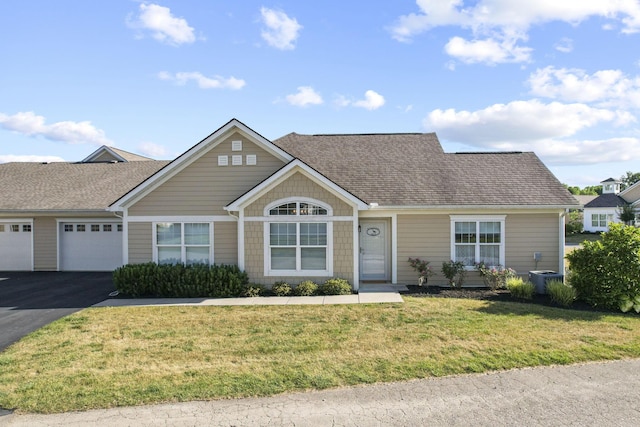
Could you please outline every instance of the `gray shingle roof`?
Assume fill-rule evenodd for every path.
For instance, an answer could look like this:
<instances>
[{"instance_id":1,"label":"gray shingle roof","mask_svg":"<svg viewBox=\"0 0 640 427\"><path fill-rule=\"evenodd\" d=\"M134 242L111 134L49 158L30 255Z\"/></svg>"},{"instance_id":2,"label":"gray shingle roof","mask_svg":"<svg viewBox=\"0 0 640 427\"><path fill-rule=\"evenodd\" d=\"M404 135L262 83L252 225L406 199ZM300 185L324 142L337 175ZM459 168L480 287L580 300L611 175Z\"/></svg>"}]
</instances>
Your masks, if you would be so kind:
<instances>
[{"instance_id":1,"label":"gray shingle roof","mask_svg":"<svg viewBox=\"0 0 640 427\"><path fill-rule=\"evenodd\" d=\"M583 206L586 208L590 208L613 207L619 207L625 205L626 203L623 199L616 194L611 193L607 193L599 196Z\"/></svg>"},{"instance_id":2,"label":"gray shingle roof","mask_svg":"<svg viewBox=\"0 0 640 427\"><path fill-rule=\"evenodd\" d=\"M0 163L0 211L77 210L104 210L115 200L169 163L165 161L135 161L128 163L69 163L57 162L45 164L37 163Z\"/></svg>"},{"instance_id":3,"label":"gray shingle roof","mask_svg":"<svg viewBox=\"0 0 640 427\"><path fill-rule=\"evenodd\" d=\"M579 206L578 202L562 185L534 153L444 153L435 134L303 135L292 133L272 142L306 163L367 203L377 203L381 206L411 206L515 205Z\"/></svg>"}]
</instances>

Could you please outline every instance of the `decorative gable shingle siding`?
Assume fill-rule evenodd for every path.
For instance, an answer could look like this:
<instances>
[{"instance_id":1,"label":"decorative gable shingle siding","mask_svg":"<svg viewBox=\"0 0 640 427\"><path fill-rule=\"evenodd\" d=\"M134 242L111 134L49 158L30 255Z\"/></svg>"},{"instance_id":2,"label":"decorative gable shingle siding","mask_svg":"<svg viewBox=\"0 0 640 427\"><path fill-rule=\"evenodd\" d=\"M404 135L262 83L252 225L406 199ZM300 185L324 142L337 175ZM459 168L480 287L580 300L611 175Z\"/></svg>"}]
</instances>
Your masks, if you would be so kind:
<instances>
[{"instance_id":1,"label":"decorative gable shingle siding","mask_svg":"<svg viewBox=\"0 0 640 427\"><path fill-rule=\"evenodd\" d=\"M354 216L353 208L339 198L328 191L299 172L297 172L286 180L263 196L258 199L246 208L245 213L245 217L256 217L263 216L265 207L269 204L277 200L293 197L306 198L310 198L322 201L332 207L334 216Z\"/></svg>"},{"instance_id":2,"label":"decorative gable shingle siding","mask_svg":"<svg viewBox=\"0 0 640 427\"><path fill-rule=\"evenodd\" d=\"M353 222L354 208L329 191L300 172L296 172L250 204L245 209L245 267L250 276L256 282L270 285L278 281L285 281L291 284L297 284L306 278L320 282L329 277L274 276L264 277L266 248L264 239L266 222L253 220L264 217L266 207L270 204L283 199L291 200L312 199L332 209L333 216L326 219L332 222L333 232L332 249L333 276L345 278L352 282L354 281L354 247ZM333 221L336 216L349 217L349 220Z\"/></svg>"},{"instance_id":3,"label":"decorative gable shingle siding","mask_svg":"<svg viewBox=\"0 0 640 427\"><path fill-rule=\"evenodd\" d=\"M234 133L198 159L130 207L129 216L190 215L228 215L223 207L269 176L284 165L283 162L238 133ZM233 140L243 140L242 151L232 151ZM242 166L232 166L232 155L242 155ZM246 165L246 155L256 155L256 165ZM228 156L228 166L218 166L218 156Z\"/></svg>"}]
</instances>

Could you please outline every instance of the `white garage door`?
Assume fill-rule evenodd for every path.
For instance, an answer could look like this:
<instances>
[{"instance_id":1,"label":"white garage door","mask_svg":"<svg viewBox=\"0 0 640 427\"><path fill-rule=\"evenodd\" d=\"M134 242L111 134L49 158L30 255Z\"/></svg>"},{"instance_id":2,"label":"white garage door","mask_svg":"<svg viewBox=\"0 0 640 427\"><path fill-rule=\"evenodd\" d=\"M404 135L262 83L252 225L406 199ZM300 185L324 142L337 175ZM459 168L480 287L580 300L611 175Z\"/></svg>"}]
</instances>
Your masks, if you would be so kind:
<instances>
[{"instance_id":1,"label":"white garage door","mask_svg":"<svg viewBox=\"0 0 640 427\"><path fill-rule=\"evenodd\" d=\"M32 226L30 222L0 222L0 271L31 271L33 266L32 259Z\"/></svg>"},{"instance_id":2,"label":"white garage door","mask_svg":"<svg viewBox=\"0 0 640 427\"><path fill-rule=\"evenodd\" d=\"M122 265L122 224L114 223L86 222L60 223L60 269L64 271L110 271Z\"/></svg>"}]
</instances>

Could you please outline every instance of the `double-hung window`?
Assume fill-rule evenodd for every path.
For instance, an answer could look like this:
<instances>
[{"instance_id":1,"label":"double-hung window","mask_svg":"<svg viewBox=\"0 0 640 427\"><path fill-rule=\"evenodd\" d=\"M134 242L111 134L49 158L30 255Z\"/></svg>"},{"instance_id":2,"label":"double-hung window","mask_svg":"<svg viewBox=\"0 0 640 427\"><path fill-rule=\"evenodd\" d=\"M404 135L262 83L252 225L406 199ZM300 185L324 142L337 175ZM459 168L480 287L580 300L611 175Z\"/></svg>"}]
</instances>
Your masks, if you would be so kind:
<instances>
[{"instance_id":1,"label":"double-hung window","mask_svg":"<svg viewBox=\"0 0 640 427\"><path fill-rule=\"evenodd\" d=\"M504 255L505 251L504 239L505 221L504 216L478 217L458 216L451 216L451 233L452 239L451 258L455 261L462 261L466 267L473 267L475 263L483 263L490 266L504 265Z\"/></svg>"},{"instance_id":2,"label":"double-hung window","mask_svg":"<svg viewBox=\"0 0 640 427\"><path fill-rule=\"evenodd\" d=\"M330 222L326 221L326 217L329 213L329 209L316 203L295 201L297 202L282 203L267 209L267 213L270 218L265 224L265 269L267 275L331 275L331 257L330 244L332 227Z\"/></svg>"},{"instance_id":3,"label":"double-hung window","mask_svg":"<svg viewBox=\"0 0 640 427\"><path fill-rule=\"evenodd\" d=\"M592 214L592 227L607 227L607 226L609 222L613 222L613 215L611 214Z\"/></svg>"},{"instance_id":4,"label":"double-hung window","mask_svg":"<svg viewBox=\"0 0 640 427\"><path fill-rule=\"evenodd\" d=\"M156 259L159 264L211 264L211 225L208 223L166 222L168 223L155 223Z\"/></svg>"}]
</instances>

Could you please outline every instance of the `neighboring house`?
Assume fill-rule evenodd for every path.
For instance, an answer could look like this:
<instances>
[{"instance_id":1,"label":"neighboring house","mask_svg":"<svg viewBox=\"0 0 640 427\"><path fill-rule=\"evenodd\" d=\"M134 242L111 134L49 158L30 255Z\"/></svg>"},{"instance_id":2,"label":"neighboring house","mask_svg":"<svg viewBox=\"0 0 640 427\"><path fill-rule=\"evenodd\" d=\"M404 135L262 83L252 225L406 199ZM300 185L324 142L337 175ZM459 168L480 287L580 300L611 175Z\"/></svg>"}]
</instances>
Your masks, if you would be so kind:
<instances>
[{"instance_id":1,"label":"neighboring house","mask_svg":"<svg viewBox=\"0 0 640 427\"><path fill-rule=\"evenodd\" d=\"M619 216L620 208L626 204L627 202L620 191L621 182L612 178L609 178L601 182L602 186L602 194L596 197L592 200L584 204L583 218L584 232L604 232L609 230L609 223L620 222Z\"/></svg>"},{"instance_id":2,"label":"neighboring house","mask_svg":"<svg viewBox=\"0 0 640 427\"><path fill-rule=\"evenodd\" d=\"M160 262L236 264L248 272L251 282L270 284L283 279L295 284L307 278L318 281L339 276L350 281L356 291L363 280L413 284L418 278L406 260L416 256L430 261L437 272L444 261L461 260L471 269L474 262L509 266L522 273L535 268L563 271L564 266L564 216L567 209L581 206L533 153L444 153L435 134L289 135L271 142L234 118L170 163L128 158L119 150L103 147L78 164L31 164L17 163L0 165L0 180L10 183L0 190L0 253L11 255L12 262L0 261L0 269L45 270L109 270L123 263ZM11 250L20 245L21 253ZM534 252L542 256L534 261Z\"/></svg>"}]
</instances>

